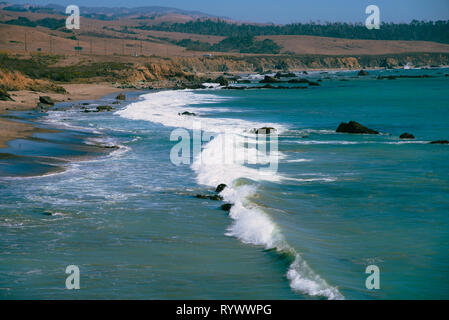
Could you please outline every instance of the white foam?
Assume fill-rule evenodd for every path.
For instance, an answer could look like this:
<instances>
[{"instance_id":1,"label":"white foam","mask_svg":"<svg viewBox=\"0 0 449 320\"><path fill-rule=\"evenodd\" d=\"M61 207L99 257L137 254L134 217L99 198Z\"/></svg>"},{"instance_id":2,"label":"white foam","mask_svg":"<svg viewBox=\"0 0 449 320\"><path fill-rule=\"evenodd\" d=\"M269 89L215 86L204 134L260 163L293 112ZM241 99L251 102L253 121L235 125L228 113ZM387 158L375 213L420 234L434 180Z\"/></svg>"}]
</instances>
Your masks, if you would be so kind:
<instances>
[{"instance_id":1,"label":"white foam","mask_svg":"<svg viewBox=\"0 0 449 320\"><path fill-rule=\"evenodd\" d=\"M343 300L344 296L339 292L337 288L329 286L325 281L312 271L305 261L302 258L299 254L296 254L294 262L291 265L287 273L287 277L290 281L290 285L293 290L305 293L311 296L321 296L326 297L330 300Z\"/></svg>"},{"instance_id":2,"label":"white foam","mask_svg":"<svg viewBox=\"0 0 449 320\"><path fill-rule=\"evenodd\" d=\"M286 162L293 163L306 162L310 162L313 160L309 159L289 159L291 160L286 160Z\"/></svg>"},{"instance_id":3,"label":"white foam","mask_svg":"<svg viewBox=\"0 0 449 320\"><path fill-rule=\"evenodd\" d=\"M256 190L255 186L245 185L237 187L227 187L220 193L226 201L234 204L230 211L230 216L234 221L227 230L226 235L235 237L248 244L259 245L263 246L267 249L275 249L279 252L284 253L290 253L295 257L294 261L290 266L286 275L289 280L292 289L301 293L313 296L322 296L331 299L344 299L343 295L339 292L337 288L331 286L323 279L312 270L302 258L300 254L291 247L284 238L281 232L274 222L259 208L250 202L249 198L255 194Z\"/></svg>"},{"instance_id":4,"label":"white foam","mask_svg":"<svg viewBox=\"0 0 449 320\"><path fill-rule=\"evenodd\" d=\"M209 132L218 132L231 131L237 133L243 133L254 128L260 127L261 123L246 121L241 119L225 118L215 118L207 117L207 112L215 111L221 111L216 109L193 107L196 105L218 103L230 99L211 94L200 93L190 90L179 90L175 91L163 91L140 96L140 101L128 105L122 110L114 113L128 119L137 120L143 120L161 124L170 127L179 127L189 129L193 129L196 123L200 122L202 130ZM263 123L262 126L275 127L280 131L286 130L284 127L270 123ZM186 111L193 113L199 116L178 115Z\"/></svg>"},{"instance_id":5,"label":"white foam","mask_svg":"<svg viewBox=\"0 0 449 320\"><path fill-rule=\"evenodd\" d=\"M297 261L301 257L285 240L279 228L265 212L249 200L257 191L255 185L234 185L237 179L246 178L255 181L262 181L279 182L286 178L278 174L276 170L259 170L261 166L276 162L283 158L283 154L277 151L266 153L256 147L258 135L248 133L253 128L259 128L263 126L275 127L281 132L287 129L277 124L271 124L252 122L236 119L181 116L177 114L186 111L204 115L204 108L196 108L191 105L220 102L224 99L214 95L197 93L187 90L182 91L167 91L142 96L142 101L131 104L116 114L129 119L149 121L172 127L180 127L190 129L196 128L194 122L200 120L202 129L215 134L213 139L205 145L202 151L194 160L191 168L197 173L197 183L213 187L225 182L228 186L221 193L225 202L234 204L229 213L233 223L227 228L226 235L236 237L244 243L263 246L267 249L275 249L280 252L288 252L297 257L290 267L287 276L293 290L314 296L323 296L330 299L343 298L336 288L330 286L307 266L304 261L300 266ZM255 167L247 167L245 163L255 164Z\"/></svg>"}]
</instances>

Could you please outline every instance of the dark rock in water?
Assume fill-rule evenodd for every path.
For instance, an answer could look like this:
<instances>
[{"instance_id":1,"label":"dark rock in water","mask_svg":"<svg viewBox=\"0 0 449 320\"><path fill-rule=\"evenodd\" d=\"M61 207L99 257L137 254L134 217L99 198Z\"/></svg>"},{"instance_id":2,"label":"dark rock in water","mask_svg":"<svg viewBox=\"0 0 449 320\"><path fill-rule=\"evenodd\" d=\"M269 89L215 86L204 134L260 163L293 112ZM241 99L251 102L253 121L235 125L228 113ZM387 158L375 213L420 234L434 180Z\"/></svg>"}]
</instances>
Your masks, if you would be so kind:
<instances>
[{"instance_id":1,"label":"dark rock in water","mask_svg":"<svg viewBox=\"0 0 449 320\"><path fill-rule=\"evenodd\" d=\"M342 133L346 133L367 134L379 134L379 132L368 128L354 121L349 121L351 122L347 123L342 122L337 129L336 132Z\"/></svg>"},{"instance_id":2,"label":"dark rock in water","mask_svg":"<svg viewBox=\"0 0 449 320\"><path fill-rule=\"evenodd\" d=\"M119 101L116 101L112 102L112 104L120 104L120 102Z\"/></svg>"},{"instance_id":3,"label":"dark rock in water","mask_svg":"<svg viewBox=\"0 0 449 320\"><path fill-rule=\"evenodd\" d=\"M436 140L438 141L433 141L429 143L431 144L449 144L449 141L447 140Z\"/></svg>"},{"instance_id":4,"label":"dark rock in water","mask_svg":"<svg viewBox=\"0 0 449 320\"><path fill-rule=\"evenodd\" d=\"M222 210L225 211L230 211L233 205L228 203L227 204L223 204L221 207Z\"/></svg>"},{"instance_id":5,"label":"dark rock in water","mask_svg":"<svg viewBox=\"0 0 449 320\"><path fill-rule=\"evenodd\" d=\"M195 82L186 83L182 82L178 84L177 83L177 88L182 89L205 89L208 88L201 83Z\"/></svg>"},{"instance_id":6,"label":"dark rock in water","mask_svg":"<svg viewBox=\"0 0 449 320\"><path fill-rule=\"evenodd\" d=\"M207 199L217 201L222 201L223 199L224 198L218 195L204 195L198 194L194 197L201 199Z\"/></svg>"},{"instance_id":7,"label":"dark rock in water","mask_svg":"<svg viewBox=\"0 0 449 320\"><path fill-rule=\"evenodd\" d=\"M50 105L42 103L43 102L38 102L37 105L38 108L42 110L48 110L49 107L52 107Z\"/></svg>"},{"instance_id":8,"label":"dark rock in water","mask_svg":"<svg viewBox=\"0 0 449 320\"><path fill-rule=\"evenodd\" d=\"M244 90L248 88L249 87L243 86L225 86L227 87L223 87L223 89L230 90Z\"/></svg>"},{"instance_id":9,"label":"dark rock in water","mask_svg":"<svg viewBox=\"0 0 449 320\"><path fill-rule=\"evenodd\" d=\"M89 103L82 103L83 106L85 106L89 105Z\"/></svg>"},{"instance_id":10,"label":"dark rock in water","mask_svg":"<svg viewBox=\"0 0 449 320\"><path fill-rule=\"evenodd\" d=\"M227 86L229 85L229 81L224 77L222 76L218 76L220 77L216 78L215 83L219 83L222 86Z\"/></svg>"},{"instance_id":11,"label":"dark rock in water","mask_svg":"<svg viewBox=\"0 0 449 320\"><path fill-rule=\"evenodd\" d=\"M178 115L194 116L196 116L196 114L191 112L186 111L182 113L178 113Z\"/></svg>"},{"instance_id":12,"label":"dark rock in water","mask_svg":"<svg viewBox=\"0 0 449 320\"><path fill-rule=\"evenodd\" d=\"M317 82L309 81L308 85L309 83L309 86L319 86L321 85Z\"/></svg>"},{"instance_id":13,"label":"dark rock in water","mask_svg":"<svg viewBox=\"0 0 449 320\"><path fill-rule=\"evenodd\" d=\"M296 75L295 74L291 72L284 73L280 72L277 72L275 76L273 77L278 79L283 77L286 78L292 77L296 77Z\"/></svg>"},{"instance_id":14,"label":"dark rock in water","mask_svg":"<svg viewBox=\"0 0 449 320\"><path fill-rule=\"evenodd\" d=\"M39 99L40 102L44 104L46 104L52 106L54 105L54 101L48 96L40 96Z\"/></svg>"},{"instance_id":15,"label":"dark rock in water","mask_svg":"<svg viewBox=\"0 0 449 320\"><path fill-rule=\"evenodd\" d=\"M45 211L41 213L43 214L42 215L48 216L52 216L52 212Z\"/></svg>"},{"instance_id":16,"label":"dark rock in water","mask_svg":"<svg viewBox=\"0 0 449 320\"><path fill-rule=\"evenodd\" d=\"M219 184L216 189L215 191L218 193L222 192L227 186L226 184Z\"/></svg>"},{"instance_id":17,"label":"dark rock in water","mask_svg":"<svg viewBox=\"0 0 449 320\"><path fill-rule=\"evenodd\" d=\"M276 83L280 82L279 80L269 76L265 76L264 79L259 82L260 83Z\"/></svg>"},{"instance_id":18,"label":"dark rock in water","mask_svg":"<svg viewBox=\"0 0 449 320\"><path fill-rule=\"evenodd\" d=\"M306 71L301 72L306 75L308 75L308 72Z\"/></svg>"},{"instance_id":19,"label":"dark rock in water","mask_svg":"<svg viewBox=\"0 0 449 320\"><path fill-rule=\"evenodd\" d=\"M292 79L287 82L290 83L307 83L307 85L310 81L308 79L302 78L295 78L297 79Z\"/></svg>"},{"instance_id":20,"label":"dark rock in water","mask_svg":"<svg viewBox=\"0 0 449 320\"><path fill-rule=\"evenodd\" d=\"M256 134L268 134L275 133L277 130L275 128L269 127L264 127L257 129L253 129L252 132Z\"/></svg>"},{"instance_id":21,"label":"dark rock in water","mask_svg":"<svg viewBox=\"0 0 449 320\"><path fill-rule=\"evenodd\" d=\"M444 76L447 77L449 77L449 74L446 73Z\"/></svg>"},{"instance_id":22,"label":"dark rock in water","mask_svg":"<svg viewBox=\"0 0 449 320\"><path fill-rule=\"evenodd\" d=\"M400 135L400 139L415 139L414 135L409 133L404 133Z\"/></svg>"},{"instance_id":23,"label":"dark rock in water","mask_svg":"<svg viewBox=\"0 0 449 320\"><path fill-rule=\"evenodd\" d=\"M126 100L126 98L125 94L121 93L120 94L116 96L116 100Z\"/></svg>"},{"instance_id":24,"label":"dark rock in water","mask_svg":"<svg viewBox=\"0 0 449 320\"><path fill-rule=\"evenodd\" d=\"M96 111L99 112L111 111L114 109L110 106L106 105L101 105L103 106L97 106Z\"/></svg>"},{"instance_id":25,"label":"dark rock in water","mask_svg":"<svg viewBox=\"0 0 449 320\"><path fill-rule=\"evenodd\" d=\"M0 100L3 101L14 101L6 90L0 89Z\"/></svg>"},{"instance_id":26,"label":"dark rock in water","mask_svg":"<svg viewBox=\"0 0 449 320\"><path fill-rule=\"evenodd\" d=\"M412 79L421 78L434 78L434 76L428 75L396 75L380 76L380 75L376 78L380 80L384 79L391 80L395 80L399 78L408 78Z\"/></svg>"},{"instance_id":27,"label":"dark rock in water","mask_svg":"<svg viewBox=\"0 0 449 320\"><path fill-rule=\"evenodd\" d=\"M360 70L358 74L358 76L367 76L370 74L365 70Z\"/></svg>"}]
</instances>

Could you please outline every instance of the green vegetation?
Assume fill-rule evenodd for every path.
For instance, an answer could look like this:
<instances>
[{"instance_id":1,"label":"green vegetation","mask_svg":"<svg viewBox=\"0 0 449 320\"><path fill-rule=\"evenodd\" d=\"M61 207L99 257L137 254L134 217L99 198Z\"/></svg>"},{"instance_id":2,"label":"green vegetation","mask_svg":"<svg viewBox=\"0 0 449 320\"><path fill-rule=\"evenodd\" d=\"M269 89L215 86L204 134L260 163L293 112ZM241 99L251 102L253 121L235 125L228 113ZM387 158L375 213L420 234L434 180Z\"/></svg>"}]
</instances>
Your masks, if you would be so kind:
<instances>
[{"instance_id":1,"label":"green vegetation","mask_svg":"<svg viewBox=\"0 0 449 320\"><path fill-rule=\"evenodd\" d=\"M34 79L45 79L62 82L70 82L79 79L85 79L99 77L103 77L115 81L125 76L123 71L132 68L132 64L116 62L102 62L85 65L78 65L59 67L50 67L54 64L61 58L57 56L49 56L37 54L32 56L31 59L20 59L16 57L12 57L6 54L0 54L0 69L12 71L18 71Z\"/></svg>"},{"instance_id":2,"label":"green vegetation","mask_svg":"<svg viewBox=\"0 0 449 320\"><path fill-rule=\"evenodd\" d=\"M176 32L233 37L271 35L304 35L321 36L341 38L358 39L389 40L413 40L434 41L444 43L449 43L449 21L430 21L428 22L415 20L408 24L404 23L382 23L379 30L368 30L362 23L342 23L338 22L325 24L311 23L304 24L300 23L284 25L264 25L242 24L235 24L220 20L203 20L199 19L185 23L170 23L166 22L156 25L142 25L137 28L148 30L152 30Z\"/></svg>"},{"instance_id":3,"label":"green vegetation","mask_svg":"<svg viewBox=\"0 0 449 320\"><path fill-rule=\"evenodd\" d=\"M44 27L54 30L64 27L65 27L65 19L45 18L38 20L32 21L25 17L18 17L17 19L11 20L4 22L5 24L16 25L31 27L41 26Z\"/></svg>"},{"instance_id":4,"label":"green vegetation","mask_svg":"<svg viewBox=\"0 0 449 320\"><path fill-rule=\"evenodd\" d=\"M194 41L190 39L185 39L178 41L171 41L179 46L186 47L188 50L197 51L231 52L247 53L266 54L276 54L280 52L280 47L273 41L269 39L266 39L262 41L256 41L253 36L246 36L242 37L229 37L223 40L216 44L211 44L206 42Z\"/></svg>"}]
</instances>

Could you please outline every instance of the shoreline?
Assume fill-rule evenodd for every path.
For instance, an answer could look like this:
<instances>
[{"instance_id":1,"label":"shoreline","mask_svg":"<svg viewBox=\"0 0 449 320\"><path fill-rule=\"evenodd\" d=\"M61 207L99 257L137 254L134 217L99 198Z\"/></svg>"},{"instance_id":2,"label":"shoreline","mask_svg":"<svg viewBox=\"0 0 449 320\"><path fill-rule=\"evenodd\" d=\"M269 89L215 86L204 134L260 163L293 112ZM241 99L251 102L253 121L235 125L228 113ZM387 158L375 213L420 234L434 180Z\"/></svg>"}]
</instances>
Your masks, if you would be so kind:
<instances>
[{"instance_id":1,"label":"shoreline","mask_svg":"<svg viewBox=\"0 0 449 320\"><path fill-rule=\"evenodd\" d=\"M71 102L75 103L85 100L97 100L109 94L139 91L136 87L123 88L125 87L118 87L110 82L103 82L101 83L81 83L57 84L66 90L66 93L53 93L27 90L9 91L11 97L15 101L0 101L0 152L7 147L9 141L20 138L29 138L35 133L44 130L36 127L31 124L12 120L2 116L6 115L11 112L35 110L39 101L39 96L48 96L53 99L55 103L66 102ZM376 67L371 68L360 68L356 69L352 68L307 68L299 70L292 70L288 72L299 72L304 71L316 73L333 72L348 72L360 70L375 71L382 70L385 68ZM173 82L167 81L158 81L158 85L153 89L163 89L167 90L174 89ZM236 72L230 72L229 75L252 74L258 73ZM222 72L216 73L208 73L203 75L216 76L227 74ZM441 69L449 68L446 64L438 68ZM391 70L405 70L402 68L395 68ZM419 70L424 68L415 68Z\"/></svg>"},{"instance_id":2,"label":"shoreline","mask_svg":"<svg viewBox=\"0 0 449 320\"><path fill-rule=\"evenodd\" d=\"M35 109L39 100L39 96L50 96L56 103L73 101L74 102L86 100L94 100L99 99L109 94L122 92L126 91L124 89L116 87L109 83L102 83L100 84L69 84L61 85L68 92L64 94L58 93L50 93L26 90L16 91L10 91L11 97L16 101L0 101L0 116L8 114L9 112L22 111L27 111ZM34 133L42 131L42 130L30 124L11 120L5 117L0 117L0 153L3 148L7 148L7 143L12 140L20 138L30 138ZM132 89L125 89L128 91L132 91Z\"/></svg>"}]
</instances>

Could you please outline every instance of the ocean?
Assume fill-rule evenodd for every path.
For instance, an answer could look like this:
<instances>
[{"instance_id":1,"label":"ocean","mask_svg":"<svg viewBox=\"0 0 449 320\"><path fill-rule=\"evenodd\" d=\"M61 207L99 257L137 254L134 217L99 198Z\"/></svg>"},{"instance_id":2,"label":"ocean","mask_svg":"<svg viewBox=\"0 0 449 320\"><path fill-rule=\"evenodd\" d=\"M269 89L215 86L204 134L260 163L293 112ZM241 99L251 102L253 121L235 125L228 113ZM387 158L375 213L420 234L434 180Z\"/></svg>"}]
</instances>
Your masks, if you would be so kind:
<instances>
[{"instance_id":1,"label":"ocean","mask_svg":"<svg viewBox=\"0 0 449 320\"><path fill-rule=\"evenodd\" d=\"M136 92L127 94L127 101L115 107L115 112L90 113L83 110L102 104L111 104L115 97L109 96L83 107L81 103L62 103L46 114L20 113L14 114L43 127L59 128L59 132L39 132L31 139L12 140L0 159L0 299L447 299L449 290L449 146L428 143L449 138L449 78L444 76L448 69L427 70L371 71L368 77L357 77L355 72L310 73L310 79L323 79L320 85L301 90L296 89L222 90L216 89ZM353 120L379 131L379 135L335 133L339 123ZM77 265L80 271L80 290L66 290L66 271L68 265ZM380 289L368 289L366 268L373 265L379 268ZM196 194L213 195L218 184L228 185L221 193L222 201L196 198ZM432 75L428 78L375 79L377 75L423 75ZM253 129L275 127L277 135L257 135ZM414 133L415 140L399 139L403 132ZM220 208L225 202L233 205L228 213ZM187 111L196 115L179 115Z\"/></svg>"}]
</instances>

